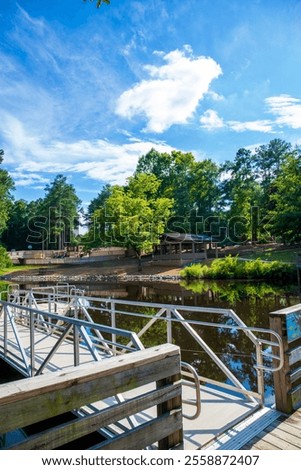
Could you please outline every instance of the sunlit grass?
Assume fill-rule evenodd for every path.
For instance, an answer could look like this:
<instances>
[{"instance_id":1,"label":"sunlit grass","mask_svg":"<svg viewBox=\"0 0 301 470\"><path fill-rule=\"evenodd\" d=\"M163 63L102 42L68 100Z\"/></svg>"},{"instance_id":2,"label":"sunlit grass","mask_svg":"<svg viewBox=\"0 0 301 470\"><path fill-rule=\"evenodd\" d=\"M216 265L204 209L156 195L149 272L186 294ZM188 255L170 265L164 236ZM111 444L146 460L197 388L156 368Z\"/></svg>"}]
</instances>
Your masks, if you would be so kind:
<instances>
[{"instance_id":1,"label":"sunlit grass","mask_svg":"<svg viewBox=\"0 0 301 470\"><path fill-rule=\"evenodd\" d=\"M0 275L4 275L9 274L14 272L31 270L36 269L40 266L37 265L15 265L4 269L0 269Z\"/></svg>"},{"instance_id":2,"label":"sunlit grass","mask_svg":"<svg viewBox=\"0 0 301 470\"><path fill-rule=\"evenodd\" d=\"M283 250L274 250L270 248L263 251L258 251L254 253L249 253L243 254L243 258L253 259L257 259L259 258L266 261L278 261L286 263L296 263L296 258L298 253L301 253L301 249L299 248Z\"/></svg>"}]
</instances>

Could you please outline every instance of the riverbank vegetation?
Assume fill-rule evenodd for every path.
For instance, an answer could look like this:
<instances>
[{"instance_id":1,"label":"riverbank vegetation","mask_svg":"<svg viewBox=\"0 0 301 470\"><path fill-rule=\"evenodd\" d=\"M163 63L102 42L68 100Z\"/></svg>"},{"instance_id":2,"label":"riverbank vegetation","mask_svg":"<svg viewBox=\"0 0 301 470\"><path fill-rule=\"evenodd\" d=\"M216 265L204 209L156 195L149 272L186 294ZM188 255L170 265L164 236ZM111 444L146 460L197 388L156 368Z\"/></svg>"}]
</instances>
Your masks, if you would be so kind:
<instances>
[{"instance_id":1,"label":"riverbank vegetation","mask_svg":"<svg viewBox=\"0 0 301 470\"><path fill-rule=\"evenodd\" d=\"M3 246L0 246L0 272L12 267L12 262L7 252Z\"/></svg>"},{"instance_id":2,"label":"riverbank vegetation","mask_svg":"<svg viewBox=\"0 0 301 470\"><path fill-rule=\"evenodd\" d=\"M179 272L183 279L241 279L256 280L292 282L296 280L296 270L295 266L285 263L277 261L266 262L260 259L245 261L240 260L237 256L235 257L230 255L224 258L213 260L210 265L197 263L186 267Z\"/></svg>"}]
</instances>

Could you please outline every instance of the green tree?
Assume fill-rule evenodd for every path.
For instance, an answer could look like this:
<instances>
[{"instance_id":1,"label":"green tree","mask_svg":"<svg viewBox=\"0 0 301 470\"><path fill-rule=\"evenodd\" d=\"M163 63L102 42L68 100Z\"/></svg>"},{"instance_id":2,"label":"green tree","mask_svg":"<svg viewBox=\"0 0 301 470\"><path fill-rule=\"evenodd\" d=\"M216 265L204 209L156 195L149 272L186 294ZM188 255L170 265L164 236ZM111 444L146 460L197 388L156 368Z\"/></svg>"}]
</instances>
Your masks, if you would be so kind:
<instances>
[{"instance_id":1,"label":"green tree","mask_svg":"<svg viewBox=\"0 0 301 470\"><path fill-rule=\"evenodd\" d=\"M269 229L273 235L280 238L282 242L287 243L301 242L301 159L300 150L297 149L289 155L281 166L278 175L274 181L272 187L273 191L270 197L274 207L269 212L271 219Z\"/></svg>"},{"instance_id":2,"label":"green tree","mask_svg":"<svg viewBox=\"0 0 301 470\"><path fill-rule=\"evenodd\" d=\"M279 139L274 139L266 145L263 145L256 149L254 155L254 171L257 181L260 185L261 189L261 194L259 204L261 214L261 218L264 222L264 219L268 220L270 211L273 210L275 204L273 198L273 193L275 190L273 183L280 173L283 164L292 152L292 148L291 144Z\"/></svg>"},{"instance_id":3,"label":"green tree","mask_svg":"<svg viewBox=\"0 0 301 470\"><path fill-rule=\"evenodd\" d=\"M168 230L172 231L189 232L198 232L204 228L200 221L204 221L207 217L214 214L219 204L219 166L209 159L197 162L192 153L184 153L180 151L173 151L169 154L159 152L152 148L148 153L140 158L137 165L135 174L144 173L155 175L161 183L159 187L159 196L174 199L173 215L169 221Z\"/></svg>"},{"instance_id":4,"label":"green tree","mask_svg":"<svg viewBox=\"0 0 301 470\"><path fill-rule=\"evenodd\" d=\"M105 206L105 203L111 193L111 186L110 184L106 184L102 189L100 193L98 194L96 198L92 199L88 207L87 212L85 217L89 227L93 224L93 217L96 210L100 208Z\"/></svg>"},{"instance_id":5,"label":"green tree","mask_svg":"<svg viewBox=\"0 0 301 470\"><path fill-rule=\"evenodd\" d=\"M14 188L14 184L13 180L7 171L1 168L0 169L0 236L1 236L6 227L9 218L9 214L12 206L13 197L12 196L12 191ZM0 150L0 166L3 161L4 152L1 148Z\"/></svg>"},{"instance_id":6,"label":"green tree","mask_svg":"<svg viewBox=\"0 0 301 470\"><path fill-rule=\"evenodd\" d=\"M3 233L2 240L8 250L14 249L18 250L27 249L27 239L29 230L28 227L28 221L30 217L28 210L29 203L24 200L18 200L13 203L6 229Z\"/></svg>"},{"instance_id":7,"label":"green tree","mask_svg":"<svg viewBox=\"0 0 301 470\"><path fill-rule=\"evenodd\" d=\"M220 214L220 199L221 195L220 182L220 167L210 159L205 159L194 164L191 182L190 197L194 210L191 215L191 220L192 232L197 233L201 233L208 230L211 232L207 222L210 222L210 217Z\"/></svg>"},{"instance_id":8,"label":"green tree","mask_svg":"<svg viewBox=\"0 0 301 470\"><path fill-rule=\"evenodd\" d=\"M40 226L44 224L44 236L47 232L47 238L43 237L43 247L51 249L63 249L66 244L73 243L75 238L75 229L79 226L80 201L72 184L67 184L67 178L62 175L57 175L52 183L46 186L45 191L46 194L39 207Z\"/></svg>"},{"instance_id":9,"label":"green tree","mask_svg":"<svg viewBox=\"0 0 301 470\"><path fill-rule=\"evenodd\" d=\"M236 243L245 242L248 240L257 240L257 227L252 226L252 208L258 206L261 194L261 187L256 178L254 157L249 149L240 148L236 154L234 161L227 161L222 167L225 177L222 185L224 213L227 219L228 232L228 236L231 241Z\"/></svg>"},{"instance_id":10,"label":"green tree","mask_svg":"<svg viewBox=\"0 0 301 470\"><path fill-rule=\"evenodd\" d=\"M173 163L173 156L167 153L161 153L156 150L153 147L147 154L140 157L137 164L135 174L133 175L137 175L141 173L152 174L160 181L160 185L158 189L161 196L168 197L172 197L173 189L172 190L171 174Z\"/></svg>"},{"instance_id":11,"label":"green tree","mask_svg":"<svg viewBox=\"0 0 301 470\"><path fill-rule=\"evenodd\" d=\"M160 235L164 232L165 226L171 211L173 202L170 198L157 197L160 181L153 175L142 173L128 179L127 185L123 186L116 185L111 187L111 194L106 200L105 205L95 211L95 220L97 220L97 235L95 238L95 232L90 233L90 241L95 245L104 245L121 246L133 249L137 255L139 271L141 268L141 257L143 253L151 252L154 244L158 243Z\"/></svg>"},{"instance_id":12,"label":"green tree","mask_svg":"<svg viewBox=\"0 0 301 470\"><path fill-rule=\"evenodd\" d=\"M0 270L3 270L12 266L12 262L6 250L3 246L0 245Z\"/></svg>"}]
</instances>

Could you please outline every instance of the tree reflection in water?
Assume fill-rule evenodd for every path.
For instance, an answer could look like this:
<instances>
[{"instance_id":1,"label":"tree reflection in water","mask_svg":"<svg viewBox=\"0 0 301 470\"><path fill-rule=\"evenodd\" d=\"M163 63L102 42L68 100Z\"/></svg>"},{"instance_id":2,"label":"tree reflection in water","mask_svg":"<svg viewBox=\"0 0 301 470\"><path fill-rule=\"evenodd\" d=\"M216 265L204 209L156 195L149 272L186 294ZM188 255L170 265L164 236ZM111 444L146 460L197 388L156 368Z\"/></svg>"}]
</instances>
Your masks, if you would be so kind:
<instances>
[{"instance_id":1,"label":"tree reflection in water","mask_svg":"<svg viewBox=\"0 0 301 470\"><path fill-rule=\"evenodd\" d=\"M263 283L237 282L239 281L217 282L195 281L190 283L184 282L178 283L133 283L120 286L111 286L111 296L126 300L172 304L181 305L232 309L244 322L248 326L269 328L269 312L293 305L300 301L296 286L286 287ZM247 388L253 390L257 390L257 377L255 367L255 349L250 341L244 333L234 328L213 327L198 325L193 327L222 361ZM172 328L173 342L181 347L182 360L191 363L198 371L200 375L222 382L227 380L222 372L197 343L183 326L175 322ZM140 339L147 348L167 341L167 327L165 322L158 320ZM233 320L225 316L218 316L212 313L188 312L184 314L186 319L220 323L234 326ZM137 332L147 323L148 319L126 316L117 314L117 326ZM265 373L266 395L271 396L273 392L273 381L272 374ZM157 310L145 307L140 307L138 311L151 317ZM96 320L108 322L108 318L101 318L98 313ZM122 310L130 312L131 308L124 306ZM92 289L95 296L95 284ZM122 296L117 294L122 290ZM101 291L96 294L101 296ZM110 290L106 287L106 293Z\"/></svg>"}]
</instances>

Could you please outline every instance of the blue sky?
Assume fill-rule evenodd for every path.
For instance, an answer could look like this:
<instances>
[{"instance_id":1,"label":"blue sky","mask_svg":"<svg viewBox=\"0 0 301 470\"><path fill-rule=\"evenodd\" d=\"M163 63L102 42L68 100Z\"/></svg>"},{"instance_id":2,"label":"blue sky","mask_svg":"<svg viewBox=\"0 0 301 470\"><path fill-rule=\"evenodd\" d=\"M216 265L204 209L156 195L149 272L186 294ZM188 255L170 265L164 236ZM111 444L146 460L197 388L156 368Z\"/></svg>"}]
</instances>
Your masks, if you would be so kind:
<instances>
[{"instance_id":1,"label":"blue sky","mask_svg":"<svg viewBox=\"0 0 301 470\"><path fill-rule=\"evenodd\" d=\"M147 153L152 147L169 152L173 149L192 152L197 159L210 158L217 162L233 159L239 147L254 148L278 137L294 144L301 144L301 0L111 0L111 5L97 9L93 3L84 3L80 0L18 0L0 0L0 147L6 152L3 166L11 173L16 185L15 198L30 200L43 196L45 185L53 180L57 174L64 174L75 188L85 207L98 194L104 184L124 183L133 172L139 157Z\"/></svg>"}]
</instances>

